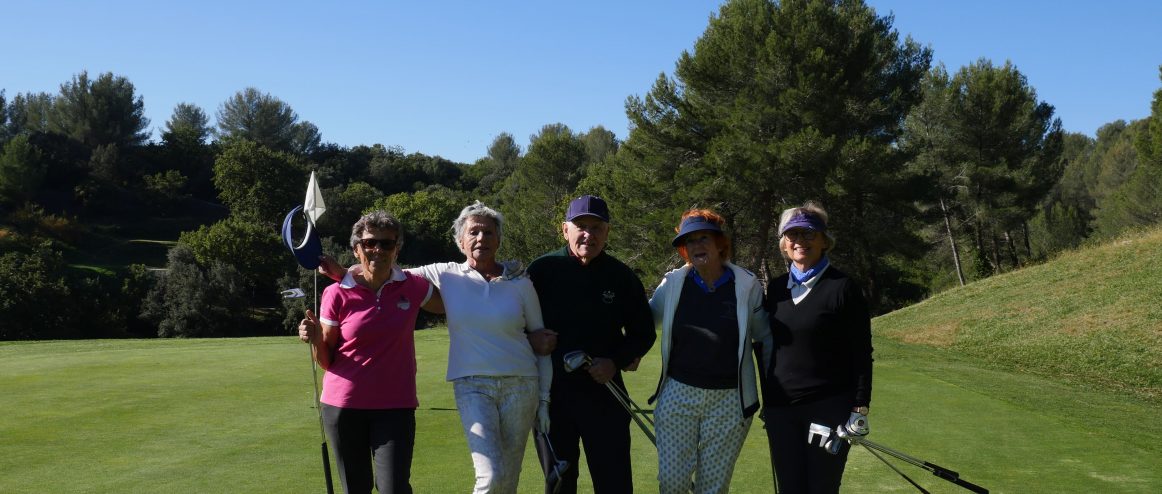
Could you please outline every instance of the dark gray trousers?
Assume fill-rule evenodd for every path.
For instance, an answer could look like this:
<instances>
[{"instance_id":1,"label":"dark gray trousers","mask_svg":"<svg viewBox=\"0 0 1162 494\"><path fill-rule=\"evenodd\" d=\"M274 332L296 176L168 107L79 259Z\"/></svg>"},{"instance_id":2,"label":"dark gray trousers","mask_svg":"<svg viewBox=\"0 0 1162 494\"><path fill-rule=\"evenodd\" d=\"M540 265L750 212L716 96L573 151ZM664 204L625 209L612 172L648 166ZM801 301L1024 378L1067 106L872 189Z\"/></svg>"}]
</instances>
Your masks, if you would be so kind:
<instances>
[{"instance_id":1,"label":"dark gray trousers","mask_svg":"<svg viewBox=\"0 0 1162 494\"><path fill-rule=\"evenodd\" d=\"M394 409L372 410L342 408L321 404L325 430L333 452L344 492L348 494L370 494L373 484L380 494L411 494L410 474L415 438L415 409Z\"/></svg>"}]
</instances>

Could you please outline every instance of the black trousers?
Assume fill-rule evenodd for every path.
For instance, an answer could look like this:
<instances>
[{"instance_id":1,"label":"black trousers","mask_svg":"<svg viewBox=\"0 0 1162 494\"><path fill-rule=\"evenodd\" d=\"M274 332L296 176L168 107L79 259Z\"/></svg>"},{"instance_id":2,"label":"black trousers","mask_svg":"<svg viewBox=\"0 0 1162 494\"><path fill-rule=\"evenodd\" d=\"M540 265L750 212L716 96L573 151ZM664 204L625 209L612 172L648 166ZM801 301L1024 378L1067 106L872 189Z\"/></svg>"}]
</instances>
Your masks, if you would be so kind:
<instances>
[{"instance_id":1,"label":"black trousers","mask_svg":"<svg viewBox=\"0 0 1162 494\"><path fill-rule=\"evenodd\" d=\"M595 494L629 494L633 492L629 426L630 416L604 385L599 385L591 380L587 382L555 382L552 390L550 410L550 439L559 458L570 462L571 467L563 475L560 493L576 494L580 454L579 441L584 447Z\"/></svg>"},{"instance_id":2,"label":"black trousers","mask_svg":"<svg viewBox=\"0 0 1162 494\"><path fill-rule=\"evenodd\" d=\"M410 474L415 438L415 409L392 409L370 410L344 408L321 404L325 430L333 452L343 490L347 494L370 494L373 484L380 494L411 494Z\"/></svg>"},{"instance_id":3,"label":"black trousers","mask_svg":"<svg viewBox=\"0 0 1162 494\"><path fill-rule=\"evenodd\" d=\"M848 453L850 449L845 443L837 455L832 455L818 445L818 440L812 444L807 443L810 423L815 423L833 428L845 423L849 418L853 404L851 394L844 394L804 404L784 406L769 406L764 409L768 439L771 445L772 461L780 494L834 494L838 493Z\"/></svg>"}]
</instances>

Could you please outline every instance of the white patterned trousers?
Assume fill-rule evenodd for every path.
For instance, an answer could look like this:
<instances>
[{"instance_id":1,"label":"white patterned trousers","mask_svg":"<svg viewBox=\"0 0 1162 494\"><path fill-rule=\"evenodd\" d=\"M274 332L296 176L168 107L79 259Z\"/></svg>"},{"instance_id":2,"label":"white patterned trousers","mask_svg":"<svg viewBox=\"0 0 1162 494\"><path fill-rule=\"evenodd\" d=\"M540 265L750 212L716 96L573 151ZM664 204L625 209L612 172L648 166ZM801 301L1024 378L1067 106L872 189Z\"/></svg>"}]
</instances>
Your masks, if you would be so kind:
<instances>
[{"instance_id":1,"label":"white patterned trousers","mask_svg":"<svg viewBox=\"0 0 1162 494\"><path fill-rule=\"evenodd\" d=\"M455 399L475 469L476 481L473 493L516 493L526 445L535 419L538 402L538 377L500 376L469 376L453 380Z\"/></svg>"},{"instance_id":2,"label":"white patterned trousers","mask_svg":"<svg viewBox=\"0 0 1162 494\"><path fill-rule=\"evenodd\" d=\"M659 458L658 477L661 494L671 494L693 492L697 494L728 492L735 464L751 424L751 417L743 418L737 389L705 389L686 385L667 377L655 409L656 431Z\"/></svg>"}]
</instances>

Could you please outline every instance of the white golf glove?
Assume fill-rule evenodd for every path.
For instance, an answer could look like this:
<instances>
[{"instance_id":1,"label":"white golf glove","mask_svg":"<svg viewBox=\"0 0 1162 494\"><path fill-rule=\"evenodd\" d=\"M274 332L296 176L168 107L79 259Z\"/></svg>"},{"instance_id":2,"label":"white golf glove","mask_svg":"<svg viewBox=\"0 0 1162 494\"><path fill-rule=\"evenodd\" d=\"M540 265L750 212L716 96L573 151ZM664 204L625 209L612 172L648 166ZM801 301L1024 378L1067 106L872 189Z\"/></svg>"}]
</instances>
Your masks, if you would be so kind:
<instances>
[{"instance_id":1,"label":"white golf glove","mask_svg":"<svg viewBox=\"0 0 1162 494\"><path fill-rule=\"evenodd\" d=\"M867 415L856 412L852 412L845 426L846 431L853 436L866 436L870 431Z\"/></svg>"},{"instance_id":2,"label":"white golf glove","mask_svg":"<svg viewBox=\"0 0 1162 494\"><path fill-rule=\"evenodd\" d=\"M544 434L548 434L550 429L549 402L548 400L541 400L538 405L537 411L536 424L535 423L536 430Z\"/></svg>"}]
</instances>

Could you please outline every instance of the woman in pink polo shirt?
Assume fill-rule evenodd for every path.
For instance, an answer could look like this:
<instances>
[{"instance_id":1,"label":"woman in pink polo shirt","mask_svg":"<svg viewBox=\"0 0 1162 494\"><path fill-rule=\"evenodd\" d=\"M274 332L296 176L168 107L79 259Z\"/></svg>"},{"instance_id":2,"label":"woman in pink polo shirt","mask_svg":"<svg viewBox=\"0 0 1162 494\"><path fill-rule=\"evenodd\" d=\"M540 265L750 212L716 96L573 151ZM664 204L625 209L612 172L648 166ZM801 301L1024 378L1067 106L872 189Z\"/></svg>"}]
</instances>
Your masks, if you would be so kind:
<instances>
[{"instance_id":1,"label":"woman in pink polo shirt","mask_svg":"<svg viewBox=\"0 0 1162 494\"><path fill-rule=\"evenodd\" d=\"M355 273L347 273L340 282L329 286L324 290L318 319L308 312L308 317L314 324L307 325L306 337L311 343L315 359L325 371L320 401L325 429L335 456L344 493L370 493L373 483L380 493L410 493L410 471L415 434L415 409L418 405L416 386L416 363L413 333L418 311L421 307L439 309L439 296L427 279L399 270L395 262L404 236L399 221L384 211L375 211L362 216L352 228L350 244L363 269Z\"/></svg>"}]
</instances>

